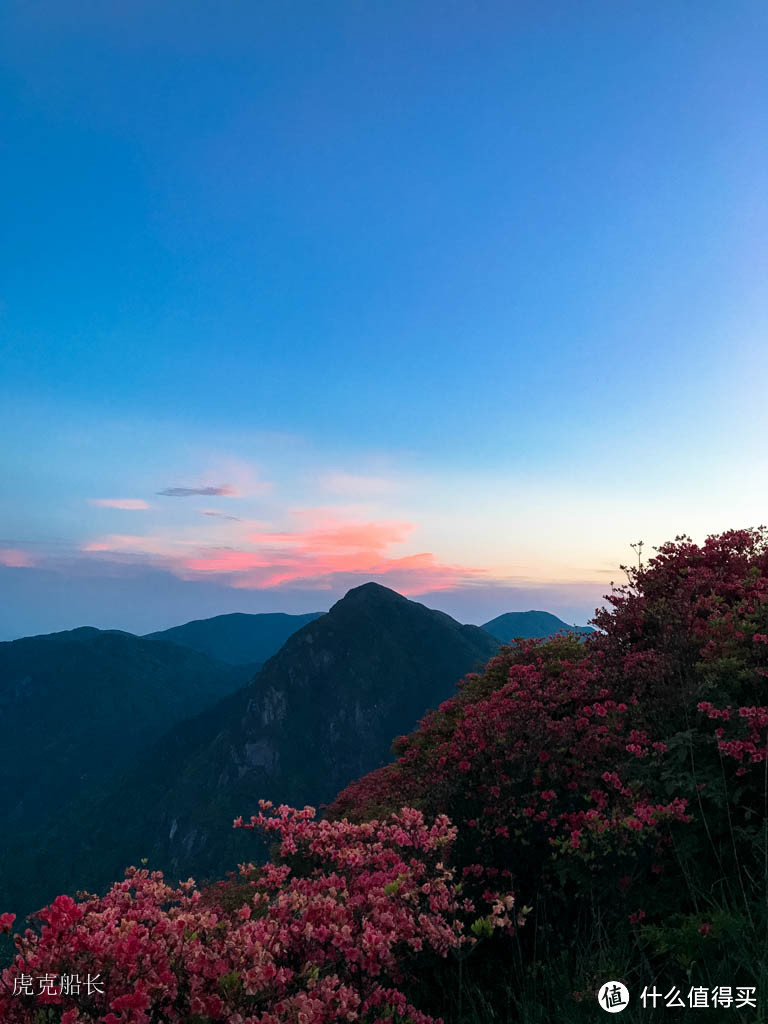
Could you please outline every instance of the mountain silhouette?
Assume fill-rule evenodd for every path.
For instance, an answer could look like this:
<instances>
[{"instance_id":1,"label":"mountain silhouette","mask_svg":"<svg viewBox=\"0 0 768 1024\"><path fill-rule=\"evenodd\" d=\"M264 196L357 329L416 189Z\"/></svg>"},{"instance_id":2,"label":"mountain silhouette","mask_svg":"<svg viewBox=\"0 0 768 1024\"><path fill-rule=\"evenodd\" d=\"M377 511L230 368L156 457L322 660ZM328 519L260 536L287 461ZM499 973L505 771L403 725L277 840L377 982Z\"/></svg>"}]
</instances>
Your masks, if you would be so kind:
<instances>
[{"instance_id":1,"label":"mountain silhouette","mask_svg":"<svg viewBox=\"0 0 768 1024\"><path fill-rule=\"evenodd\" d=\"M531 610L524 612L511 612L503 614L485 623L482 628L504 644L509 644L520 638L527 639L552 636L563 630L585 635L595 631L589 626L574 626L568 624L554 615L544 611Z\"/></svg>"},{"instance_id":2,"label":"mountain silhouette","mask_svg":"<svg viewBox=\"0 0 768 1024\"><path fill-rule=\"evenodd\" d=\"M232 613L191 621L179 626L148 634L148 638L163 639L195 650L229 664L249 664L259 667L282 647L286 640L295 632L324 613L316 612L299 615L281 613L264 613L260 614Z\"/></svg>"},{"instance_id":3,"label":"mountain silhouette","mask_svg":"<svg viewBox=\"0 0 768 1024\"><path fill-rule=\"evenodd\" d=\"M200 653L160 639L142 638L123 632L83 628L0 643L0 720L2 727L3 756L0 771L0 904L29 911L54 896L60 858L79 855L82 828L88 828L85 808L100 806L102 815L111 811L102 804L114 781L134 765L168 729L242 687L252 675L247 667L228 665Z\"/></svg>"},{"instance_id":4,"label":"mountain silhouette","mask_svg":"<svg viewBox=\"0 0 768 1024\"><path fill-rule=\"evenodd\" d=\"M248 679L247 671L159 639L139 638L129 633L85 627L0 643L0 721L4 722L2 766L0 770L0 827L3 831L35 823L40 827L68 801L122 771L169 728L241 687Z\"/></svg>"}]
</instances>

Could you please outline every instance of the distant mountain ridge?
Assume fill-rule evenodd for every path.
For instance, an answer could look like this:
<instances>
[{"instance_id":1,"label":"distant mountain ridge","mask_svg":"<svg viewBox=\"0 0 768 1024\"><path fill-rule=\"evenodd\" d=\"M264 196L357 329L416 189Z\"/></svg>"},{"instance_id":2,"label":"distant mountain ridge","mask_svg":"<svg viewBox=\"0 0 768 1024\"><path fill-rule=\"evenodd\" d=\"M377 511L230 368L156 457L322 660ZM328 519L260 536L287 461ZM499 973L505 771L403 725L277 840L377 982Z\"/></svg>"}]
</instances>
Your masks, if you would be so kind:
<instances>
[{"instance_id":1,"label":"distant mountain ridge","mask_svg":"<svg viewBox=\"0 0 768 1024\"><path fill-rule=\"evenodd\" d=\"M324 611L304 614L268 613L257 614L239 613L225 614L193 621L161 631L146 634L147 638L163 639L195 650L229 664L255 664L260 666L279 650L290 636L305 625L321 616Z\"/></svg>"},{"instance_id":2,"label":"distant mountain ridge","mask_svg":"<svg viewBox=\"0 0 768 1024\"><path fill-rule=\"evenodd\" d=\"M527 639L552 636L563 630L585 635L594 632L593 627L570 625L551 613L536 610L521 612L507 612L483 624L482 628L503 643L508 644L519 638Z\"/></svg>"},{"instance_id":3,"label":"distant mountain ridge","mask_svg":"<svg viewBox=\"0 0 768 1024\"><path fill-rule=\"evenodd\" d=\"M67 802L92 787L102 787L106 780L122 771L169 728L244 685L250 676L248 670L213 660L207 656L160 639L140 638L126 632L83 628L0 643L0 720L3 724L3 756L0 768L0 832L35 823L41 826Z\"/></svg>"}]
</instances>

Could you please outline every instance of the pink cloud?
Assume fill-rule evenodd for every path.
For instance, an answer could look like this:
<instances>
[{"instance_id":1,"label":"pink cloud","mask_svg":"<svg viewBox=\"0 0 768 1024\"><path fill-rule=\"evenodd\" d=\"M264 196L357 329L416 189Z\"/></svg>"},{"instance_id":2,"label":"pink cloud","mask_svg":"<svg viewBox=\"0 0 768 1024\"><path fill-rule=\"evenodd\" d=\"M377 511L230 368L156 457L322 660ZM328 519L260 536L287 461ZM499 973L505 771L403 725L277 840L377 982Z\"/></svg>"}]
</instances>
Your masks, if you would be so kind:
<instances>
[{"instance_id":1,"label":"pink cloud","mask_svg":"<svg viewBox=\"0 0 768 1024\"><path fill-rule=\"evenodd\" d=\"M162 536L109 535L92 539L82 550L114 560L142 558L154 565L162 564L184 580L209 580L238 589L263 589L285 587L335 589L346 583L350 587L373 578L406 594L446 589L479 579L487 579L487 572L466 566L442 563L431 552L401 553L397 548L405 542L416 526L404 520L368 520L339 517L331 508L292 510L295 528L283 530L265 529L266 524L234 521L226 526L231 543L213 545L198 538L186 539Z\"/></svg>"},{"instance_id":2,"label":"pink cloud","mask_svg":"<svg viewBox=\"0 0 768 1024\"><path fill-rule=\"evenodd\" d=\"M457 585L463 580L485 575L479 570L439 563L431 553L419 553L397 557L389 552L392 547L405 541L415 525L399 520L365 521L340 519L326 509L293 511L294 517L303 522L300 529L281 531L261 531L250 533L246 539L251 548L229 550L213 549L179 560L176 570L188 579L204 574L223 577L223 581L236 588L259 589L289 585L330 588L337 586L336 577L343 575L355 579L376 577L382 581L390 578L403 593L413 593Z\"/></svg>"},{"instance_id":3,"label":"pink cloud","mask_svg":"<svg viewBox=\"0 0 768 1024\"><path fill-rule=\"evenodd\" d=\"M372 579L405 595L455 589L485 578L485 572L467 567L442 564L429 555L422 558L422 564L401 565L399 559L386 559L373 563L354 565L335 562L331 565L307 564L283 568L272 566L263 570L253 570L234 576L228 584L236 589L266 589L287 586L303 589L345 590Z\"/></svg>"},{"instance_id":4,"label":"pink cloud","mask_svg":"<svg viewBox=\"0 0 768 1024\"><path fill-rule=\"evenodd\" d=\"M99 499L88 499L88 503L94 506L112 508L124 510L145 510L150 507L148 503L142 499L120 498L101 498Z\"/></svg>"},{"instance_id":5,"label":"pink cloud","mask_svg":"<svg viewBox=\"0 0 768 1024\"><path fill-rule=\"evenodd\" d=\"M391 521L371 522L339 521L329 516L323 518L318 524L303 531L268 533L254 533L247 538L252 544L285 545L299 551L312 552L350 550L380 551L392 544L404 541L414 526L406 522Z\"/></svg>"},{"instance_id":6,"label":"pink cloud","mask_svg":"<svg viewBox=\"0 0 768 1024\"><path fill-rule=\"evenodd\" d=\"M82 546L81 550L88 552L96 552L119 551L130 549L142 551L147 551L146 543L148 539L140 536L128 535L117 535L113 534L91 542Z\"/></svg>"},{"instance_id":7,"label":"pink cloud","mask_svg":"<svg viewBox=\"0 0 768 1024\"><path fill-rule=\"evenodd\" d=\"M180 568L196 572L230 573L241 572L258 567L264 567L272 564L271 560L265 560L264 556L255 552L239 551L221 551L196 557L183 559Z\"/></svg>"},{"instance_id":8,"label":"pink cloud","mask_svg":"<svg viewBox=\"0 0 768 1024\"><path fill-rule=\"evenodd\" d=\"M34 567L35 563L29 554L19 549L8 548L4 548L0 550L0 565L10 568L30 568Z\"/></svg>"}]
</instances>

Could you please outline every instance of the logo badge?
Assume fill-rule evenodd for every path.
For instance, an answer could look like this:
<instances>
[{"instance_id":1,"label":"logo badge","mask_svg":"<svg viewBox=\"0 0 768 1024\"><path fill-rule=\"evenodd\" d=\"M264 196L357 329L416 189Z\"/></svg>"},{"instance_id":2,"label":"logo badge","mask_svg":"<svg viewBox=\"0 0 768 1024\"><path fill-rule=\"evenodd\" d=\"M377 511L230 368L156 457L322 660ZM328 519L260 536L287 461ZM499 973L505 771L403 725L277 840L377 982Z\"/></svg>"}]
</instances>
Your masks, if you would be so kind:
<instances>
[{"instance_id":1,"label":"logo badge","mask_svg":"<svg viewBox=\"0 0 768 1024\"><path fill-rule=\"evenodd\" d=\"M598 1000L602 1008L609 1013L618 1013L626 1009L629 1003L629 993L627 987L620 982L616 981L608 981L602 985L598 993Z\"/></svg>"}]
</instances>

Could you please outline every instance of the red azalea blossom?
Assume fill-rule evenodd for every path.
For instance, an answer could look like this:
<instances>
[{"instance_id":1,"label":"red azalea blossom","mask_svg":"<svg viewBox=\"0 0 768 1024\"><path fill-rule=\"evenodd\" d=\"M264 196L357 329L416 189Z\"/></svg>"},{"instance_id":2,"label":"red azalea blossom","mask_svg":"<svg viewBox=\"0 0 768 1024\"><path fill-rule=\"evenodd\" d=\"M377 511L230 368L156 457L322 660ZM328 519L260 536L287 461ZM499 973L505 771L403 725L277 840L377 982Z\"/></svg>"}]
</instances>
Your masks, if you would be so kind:
<instances>
[{"instance_id":1,"label":"red azalea blossom","mask_svg":"<svg viewBox=\"0 0 768 1024\"><path fill-rule=\"evenodd\" d=\"M31 1007L46 1000L61 1005L66 1024L147 1024L150 1019L181 1023L197 1016L209 1021L278 1024L345 1021L362 1018L375 1007L385 1019L394 1011L422 1024L432 1024L433 1018L419 1012L399 989L404 951L428 949L441 956L477 943L464 924L481 913L486 931L511 927L512 896L489 891L479 907L459 895L446 859L457 832L443 815L429 825L420 812L405 808L387 820L356 824L315 820L312 807L299 811L261 801L261 812L239 827L261 829L278 840L283 858L299 855L310 868L295 872L288 864L242 865L242 876L254 881L237 912L226 912L190 880L173 890L159 873L133 869L102 898L80 903L61 895L39 915L45 924L39 937L30 931L16 939L17 956L1 976L0 1019L9 1024L29 1024ZM12 996L14 980L24 974L58 974L63 963L70 974L110 976L105 994L80 1005L77 996ZM267 996L270 1010L250 1015L249 1006L259 1006ZM2 922L10 926L12 915L3 915Z\"/></svg>"}]
</instances>

